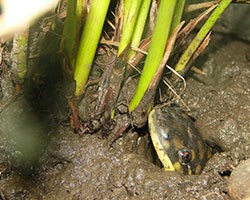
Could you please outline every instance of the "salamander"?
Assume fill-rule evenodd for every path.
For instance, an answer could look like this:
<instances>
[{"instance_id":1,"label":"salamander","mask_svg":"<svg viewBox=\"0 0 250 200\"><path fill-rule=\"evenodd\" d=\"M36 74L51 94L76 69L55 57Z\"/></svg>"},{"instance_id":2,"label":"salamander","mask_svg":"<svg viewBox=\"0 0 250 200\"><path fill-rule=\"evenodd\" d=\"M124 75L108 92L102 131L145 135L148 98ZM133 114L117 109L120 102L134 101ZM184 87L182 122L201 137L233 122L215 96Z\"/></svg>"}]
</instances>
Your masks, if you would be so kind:
<instances>
[{"instance_id":1,"label":"salamander","mask_svg":"<svg viewBox=\"0 0 250 200\"><path fill-rule=\"evenodd\" d=\"M208 160L212 156L211 149L205 142L195 127L193 120L185 113L179 108L175 107L158 106L153 109L150 113L148 119L149 130L152 141L157 154L159 158L162 163L165 170L172 171L176 170L179 174L200 174L205 165Z\"/></svg>"}]
</instances>

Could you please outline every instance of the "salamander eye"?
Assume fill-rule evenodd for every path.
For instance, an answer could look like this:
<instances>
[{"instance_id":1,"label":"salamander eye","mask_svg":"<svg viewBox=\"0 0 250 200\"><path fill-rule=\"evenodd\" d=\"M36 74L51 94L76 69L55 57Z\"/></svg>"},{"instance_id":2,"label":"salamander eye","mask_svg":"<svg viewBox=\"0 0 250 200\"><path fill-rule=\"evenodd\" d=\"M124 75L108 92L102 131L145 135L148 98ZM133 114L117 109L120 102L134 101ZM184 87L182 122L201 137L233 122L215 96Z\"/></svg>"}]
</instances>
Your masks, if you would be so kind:
<instances>
[{"instance_id":1,"label":"salamander eye","mask_svg":"<svg viewBox=\"0 0 250 200\"><path fill-rule=\"evenodd\" d=\"M186 164L190 162L192 159L192 152L190 150L186 149L180 149L178 152L179 160L182 164Z\"/></svg>"}]
</instances>

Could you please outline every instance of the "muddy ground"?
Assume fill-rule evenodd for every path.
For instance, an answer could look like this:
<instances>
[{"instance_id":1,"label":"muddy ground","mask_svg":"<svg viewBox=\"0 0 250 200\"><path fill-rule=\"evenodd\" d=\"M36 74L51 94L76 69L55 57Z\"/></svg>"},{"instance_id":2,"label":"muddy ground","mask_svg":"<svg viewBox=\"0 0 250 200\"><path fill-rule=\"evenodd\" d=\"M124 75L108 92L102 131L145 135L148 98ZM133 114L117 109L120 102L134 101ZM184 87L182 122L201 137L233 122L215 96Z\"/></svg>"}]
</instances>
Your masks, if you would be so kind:
<instances>
[{"instance_id":1,"label":"muddy ground","mask_svg":"<svg viewBox=\"0 0 250 200\"><path fill-rule=\"evenodd\" d=\"M31 159L37 162L34 169L30 169L29 161L19 156L14 147L8 146L9 142L2 130L9 129L1 126L1 142L0 195L0 199L115 199L230 199L228 186L232 184L230 177L241 163L250 158L250 128L249 124L250 118L250 46L248 42L229 35L217 32L213 34L209 47L204 54L194 65L206 73L206 76L195 72L190 72L186 78L187 87L182 97L184 101L191 110L188 114L196 120L196 126L208 143L214 148L218 150L208 162L201 175L180 175L175 172L167 172L162 170L160 166L153 162L154 153L147 129L139 130L130 128L123 136L112 142L114 137L113 132L107 136L100 133L79 135L70 130L67 120L63 119L56 124L53 129L42 128L42 132L49 131L49 137L43 138L42 133L40 138L46 145L35 144L29 151L37 151L37 159ZM248 170L249 165L244 165L236 174L237 180L247 177L250 173L241 174ZM18 96L9 106L13 106L17 102L26 105L25 100ZM31 123L35 132L39 124L39 119L33 119ZM4 124L5 115L7 110L1 111L1 123ZM80 109L90 113L92 109L86 108L86 101ZM80 112L82 118L87 117L86 113Z\"/></svg>"}]
</instances>

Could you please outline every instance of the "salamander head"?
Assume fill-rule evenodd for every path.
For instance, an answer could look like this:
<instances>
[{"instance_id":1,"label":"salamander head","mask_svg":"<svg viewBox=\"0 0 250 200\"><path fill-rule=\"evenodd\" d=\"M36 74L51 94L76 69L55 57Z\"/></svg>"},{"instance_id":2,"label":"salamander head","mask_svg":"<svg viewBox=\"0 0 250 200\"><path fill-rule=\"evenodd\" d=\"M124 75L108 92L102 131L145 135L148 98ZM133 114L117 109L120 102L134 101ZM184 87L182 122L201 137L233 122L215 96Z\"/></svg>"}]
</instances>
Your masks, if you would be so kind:
<instances>
[{"instance_id":1,"label":"salamander head","mask_svg":"<svg viewBox=\"0 0 250 200\"><path fill-rule=\"evenodd\" d=\"M167 107L156 107L150 112L148 120L149 126L150 135L154 146L159 158L164 166L165 170L173 171L175 170L181 174L200 174L207 161L211 155L211 150L204 141L200 134L196 129L193 122L189 116L177 108Z\"/></svg>"}]
</instances>

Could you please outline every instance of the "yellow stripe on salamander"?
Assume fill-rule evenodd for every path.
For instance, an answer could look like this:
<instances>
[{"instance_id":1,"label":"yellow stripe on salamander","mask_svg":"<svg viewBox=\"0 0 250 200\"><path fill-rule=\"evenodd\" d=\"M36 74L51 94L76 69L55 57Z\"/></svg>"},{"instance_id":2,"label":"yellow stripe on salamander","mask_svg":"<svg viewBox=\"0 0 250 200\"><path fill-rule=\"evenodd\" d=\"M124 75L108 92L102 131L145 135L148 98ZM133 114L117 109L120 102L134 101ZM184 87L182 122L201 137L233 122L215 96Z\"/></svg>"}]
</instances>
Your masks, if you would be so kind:
<instances>
[{"instance_id":1,"label":"yellow stripe on salamander","mask_svg":"<svg viewBox=\"0 0 250 200\"><path fill-rule=\"evenodd\" d=\"M159 158L163 165L165 170L170 171L175 171L175 168L172 163L170 159L166 154L164 150L165 148L169 146L166 142L165 146L166 145L165 147L162 146L158 136L156 133L155 127L153 125L152 119L150 116L148 121L149 125L151 122L152 126L148 126L150 127L150 133L151 139L153 143L155 149ZM154 114L154 110L152 111L151 111L150 115Z\"/></svg>"}]
</instances>

